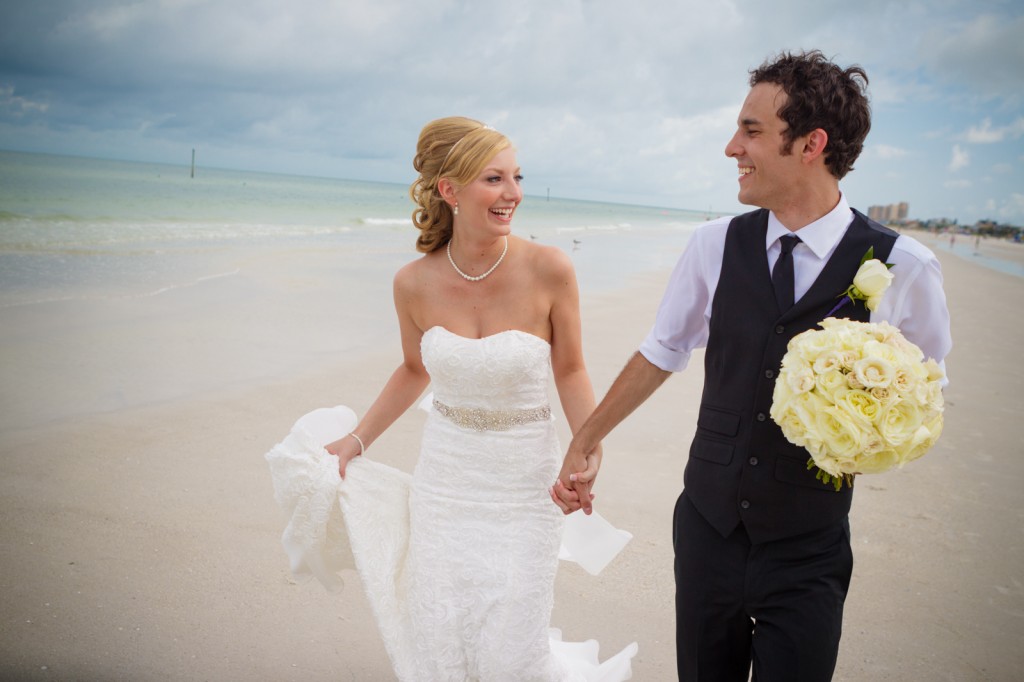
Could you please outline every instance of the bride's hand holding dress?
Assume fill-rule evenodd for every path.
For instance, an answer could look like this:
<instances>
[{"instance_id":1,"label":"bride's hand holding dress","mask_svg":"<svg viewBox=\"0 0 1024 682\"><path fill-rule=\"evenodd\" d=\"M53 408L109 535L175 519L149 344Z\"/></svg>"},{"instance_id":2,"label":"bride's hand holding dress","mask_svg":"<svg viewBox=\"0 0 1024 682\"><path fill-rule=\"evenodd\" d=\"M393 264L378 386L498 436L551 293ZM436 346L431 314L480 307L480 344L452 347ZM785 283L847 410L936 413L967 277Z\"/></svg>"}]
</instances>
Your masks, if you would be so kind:
<instances>
[{"instance_id":1,"label":"bride's hand holding dress","mask_svg":"<svg viewBox=\"0 0 1024 682\"><path fill-rule=\"evenodd\" d=\"M330 454L338 458L338 466L339 474L344 480L346 468L349 462L362 454L362 444L349 434L325 446L324 449Z\"/></svg>"}]
</instances>

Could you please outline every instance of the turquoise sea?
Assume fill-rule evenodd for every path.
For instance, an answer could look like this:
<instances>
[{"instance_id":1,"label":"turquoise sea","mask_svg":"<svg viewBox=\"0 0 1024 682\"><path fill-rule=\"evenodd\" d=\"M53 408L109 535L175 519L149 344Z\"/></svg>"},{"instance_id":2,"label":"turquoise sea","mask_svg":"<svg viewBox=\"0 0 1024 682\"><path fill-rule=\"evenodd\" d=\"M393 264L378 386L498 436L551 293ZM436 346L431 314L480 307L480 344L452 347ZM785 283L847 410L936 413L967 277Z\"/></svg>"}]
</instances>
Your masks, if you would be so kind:
<instances>
[{"instance_id":1,"label":"turquoise sea","mask_svg":"<svg viewBox=\"0 0 1024 682\"><path fill-rule=\"evenodd\" d=\"M74 298L156 294L208 278L231 277L239 268L223 256L253 249L286 246L330 247L361 256L359 264L387 273L416 256L408 185L268 174L199 167L191 178L190 167L6 152L0 152L0 307ZM636 273L672 266L692 228L707 217L705 213L531 196L527 177L524 188L527 194L512 226L516 234L562 247L573 256L584 292L619 287Z\"/></svg>"},{"instance_id":2,"label":"turquoise sea","mask_svg":"<svg viewBox=\"0 0 1024 682\"><path fill-rule=\"evenodd\" d=\"M0 308L49 301L149 295L243 272L244 254L281 248L333 249L343 256L344 266L360 269L359 276L382 278L416 256L408 185L259 173L198 167L193 178L189 167L0 151ZM701 212L531 196L528 176L524 184L526 195L512 227L516 234L560 247L572 255L583 294L621 288L636 274L672 267L692 230L709 216ZM1017 276L1024 274L1019 263L954 251L980 264Z\"/></svg>"},{"instance_id":3,"label":"turquoise sea","mask_svg":"<svg viewBox=\"0 0 1024 682\"><path fill-rule=\"evenodd\" d=\"M340 358L394 347L399 337L391 292L393 273L418 256L407 185L198 168L193 179L189 167L0 152L0 431L175 400L192 399L215 391L262 390L275 382L332 371ZM671 268L695 226L705 218L702 213L531 196L527 178L525 199L512 223L515 234L564 249L574 260L584 304L599 304L594 296L626 287L640 274ZM350 401L354 390L339 386L339 395ZM641 326L629 332L637 337L647 331ZM360 393L380 387L359 386Z\"/></svg>"},{"instance_id":4,"label":"turquoise sea","mask_svg":"<svg viewBox=\"0 0 1024 682\"><path fill-rule=\"evenodd\" d=\"M274 381L333 371L339 357L393 347L399 335L390 293L393 272L417 257L407 185L197 168L193 179L189 167L0 152L0 431L229 390L263 390ZM601 304L602 294L626 290L641 275L671 269L696 226L707 218L704 213L531 196L528 177L525 198L512 225L515 234L564 249L575 263L584 308ZM627 346L641 342L649 322L621 329ZM1006 261L972 253L964 255L977 263ZM354 389L339 385L339 396L351 396Z\"/></svg>"}]
</instances>

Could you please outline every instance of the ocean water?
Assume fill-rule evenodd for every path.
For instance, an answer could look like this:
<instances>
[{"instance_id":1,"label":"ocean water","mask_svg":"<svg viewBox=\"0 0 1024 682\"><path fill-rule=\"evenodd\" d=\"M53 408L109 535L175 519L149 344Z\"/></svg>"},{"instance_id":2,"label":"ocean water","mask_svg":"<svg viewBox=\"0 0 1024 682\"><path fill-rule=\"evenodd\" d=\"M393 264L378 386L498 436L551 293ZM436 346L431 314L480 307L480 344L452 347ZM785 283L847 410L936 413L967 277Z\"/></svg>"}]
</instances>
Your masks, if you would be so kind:
<instances>
[{"instance_id":1,"label":"ocean water","mask_svg":"<svg viewBox=\"0 0 1024 682\"><path fill-rule=\"evenodd\" d=\"M153 295L213 278L230 277L240 273L236 255L258 249L309 247L335 249L358 257L359 267L386 274L418 255L414 249L415 231L409 218L413 207L405 185L198 168L193 179L189 167L6 152L0 152L0 307L81 298ZM564 248L575 260L582 289L593 291L621 286L634 274L671 266L693 228L706 218L704 213L529 196L530 187L512 228L516 234Z\"/></svg>"},{"instance_id":2,"label":"ocean water","mask_svg":"<svg viewBox=\"0 0 1024 682\"><path fill-rule=\"evenodd\" d=\"M393 273L418 256L407 185L277 175L201 168L190 178L189 167L0 152L0 432L229 391L263 390L281 380L302 385L302 378L336 371L339 359L393 348L397 365L399 332L390 293ZM542 198L527 195L514 220L513 233L564 249L574 260L583 297L625 287L639 274L673 266L702 213ZM337 401L349 402L380 389L380 385L347 386L340 376ZM295 416L320 405L296 403Z\"/></svg>"},{"instance_id":3,"label":"ocean water","mask_svg":"<svg viewBox=\"0 0 1024 682\"><path fill-rule=\"evenodd\" d=\"M973 239L968 236L963 236L959 242L951 245L944 238L931 245L934 249L955 255L963 259L999 272L1020 278L1024 278L1024 264L1019 261L1002 258L998 258L984 252L975 246Z\"/></svg>"},{"instance_id":4,"label":"ocean water","mask_svg":"<svg viewBox=\"0 0 1024 682\"><path fill-rule=\"evenodd\" d=\"M399 332L390 295L393 272L417 257L407 185L266 174L201 168L190 179L189 167L0 152L0 436L10 430L225 391L263 389L272 384L335 371L340 357L395 348ZM671 268L696 226L708 217L699 212L533 197L526 181L526 197L514 218L513 233L564 249L573 258L585 307L605 292L622 290L642 275ZM349 386L338 376L338 402L372 394L383 385ZM630 343L639 343L647 328L622 328ZM296 403L296 415L320 405ZM986 260L974 253L965 255L980 263Z\"/></svg>"}]
</instances>

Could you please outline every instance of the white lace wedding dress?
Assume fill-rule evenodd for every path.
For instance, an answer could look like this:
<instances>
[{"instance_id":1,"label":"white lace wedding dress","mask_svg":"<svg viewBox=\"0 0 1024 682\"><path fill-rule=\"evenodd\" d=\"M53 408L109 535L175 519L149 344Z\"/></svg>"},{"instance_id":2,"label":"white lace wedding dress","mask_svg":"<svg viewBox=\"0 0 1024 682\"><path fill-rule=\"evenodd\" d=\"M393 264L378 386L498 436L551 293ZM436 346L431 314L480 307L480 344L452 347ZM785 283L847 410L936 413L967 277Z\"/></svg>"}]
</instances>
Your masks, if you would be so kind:
<instances>
[{"instance_id":1,"label":"white lace wedding dress","mask_svg":"<svg viewBox=\"0 0 1024 682\"><path fill-rule=\"evenodd\" d=\"M561 452L547 406L550 345L541 338L514 329L481 339L464 338L437 326L425 332L420 348L435 391L414 475L410 476L362 456L349 463L344 482L337 475L336 460L325 453L313 419L302 429L302 419L287 439L268 453L277 498L291 518L283 540L296 575L313 574L330 587L339 585L337 570L345 566L345 534L396 674L401 681L542 682L629 680L636 643L599 665L596 642L562 643L558 631L548 629L564 518L546 492L560 469ZM335 418L337 435L352 429L356 417L344 407L319 415L319 423Z\"/></svg>"}]
</instances>

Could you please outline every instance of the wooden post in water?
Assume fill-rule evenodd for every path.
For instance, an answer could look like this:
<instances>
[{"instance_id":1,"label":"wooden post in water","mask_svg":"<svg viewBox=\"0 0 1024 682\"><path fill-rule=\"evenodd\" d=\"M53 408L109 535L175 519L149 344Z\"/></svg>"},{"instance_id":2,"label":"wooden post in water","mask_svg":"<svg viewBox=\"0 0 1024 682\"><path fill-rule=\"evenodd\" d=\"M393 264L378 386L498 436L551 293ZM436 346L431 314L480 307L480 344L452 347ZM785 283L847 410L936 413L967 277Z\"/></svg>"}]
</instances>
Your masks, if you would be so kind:
<instances>
[{"instance_id":1,"label":"wooden post in water","mask_svg":"<svg viewBox=\"0 0 1024 682\"><path fill-rule=\"evenodd\" d=\"M195 171L195 150L193 147L192 152L192 158L191 167L190 178L194 179Z\"/></svg>"}]
</instances>

